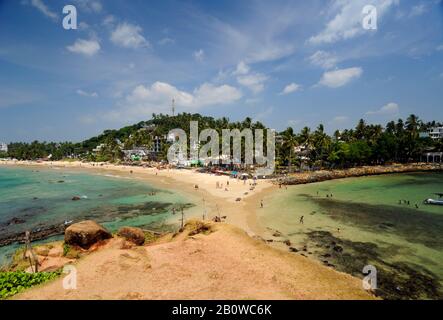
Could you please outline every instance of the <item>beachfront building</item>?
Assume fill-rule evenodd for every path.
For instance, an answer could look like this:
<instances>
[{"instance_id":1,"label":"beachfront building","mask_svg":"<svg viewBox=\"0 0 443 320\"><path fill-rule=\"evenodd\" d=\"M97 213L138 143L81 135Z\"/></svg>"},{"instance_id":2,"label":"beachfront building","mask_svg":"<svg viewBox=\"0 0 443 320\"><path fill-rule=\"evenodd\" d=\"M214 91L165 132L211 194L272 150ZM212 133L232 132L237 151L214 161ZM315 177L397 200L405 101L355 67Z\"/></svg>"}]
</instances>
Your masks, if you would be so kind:
<instances>
[{"instance_id":1,"label":"beachfront building","mask_svg":"<svg viewBox=\"0 0 443 320\"><path fill-rule=\"evenodd\" d=\"M152 142L152 143L149 149L147 149L148 155L151 158L156 159L161 151L162 151L162 146L168 139L167 135L160 135L156 133L157 126L153 124L149 124L151 125L145 125L139 130L144 130L148 132L151 138Z\"/></svg>"},{"instance_id":2,"label":"beachfront building","mask_svg":"<svg viewBox=\"0 0 443 320\"><path fill-rule=\"evenodd\" d=\"M426 162L438 163L442 163L443 156L443 152L430 152L423 154L421 157L421 161Z\"/></svg>"},{"instance_id":3,"label":"beachfront building","mask_svg":"<svg viewBox=\"0 0 443 320\"><path fill-rule=\"evenodd\" d=\"M138 161L146 159L149 155L150 153L148 149L143 147L134 147L134 148L127 150L122 150L124 154L125 159L127 160Z\"/></svg>"},{"instance_id":4,"label":"beachfront building","mask_svg":"<svg viewBox=\"0 0 443 320\"><path fill-rule=\"evenodd\" d=\"M95 148L91 151L94 153L99 153L105 146L105 144L103 143L101 144L100 144Z\"/></svg>"},{"instance_id":5,"label":"beachfront building","mask_svg":"<svg viewBox=\"0 0 443 320\"><path fill-rule=\"evenodd\" d=\"M443 139L443 127L432 127L434 128L430 128L428 131L420 133L420 137L424 138L429 137L432 139L436 140L437 139Z\"/></svg>"},{"instance_id":6,"label":"beachfront building","mask_svg":"<svg viewBox=\"0 0 443 320\"><path fill-rule=\"evenodd\" d=\"M8 145L6 143L0 142L0 152L3 152L7 153L8 151Z\"/></svg>"}]
</instances>

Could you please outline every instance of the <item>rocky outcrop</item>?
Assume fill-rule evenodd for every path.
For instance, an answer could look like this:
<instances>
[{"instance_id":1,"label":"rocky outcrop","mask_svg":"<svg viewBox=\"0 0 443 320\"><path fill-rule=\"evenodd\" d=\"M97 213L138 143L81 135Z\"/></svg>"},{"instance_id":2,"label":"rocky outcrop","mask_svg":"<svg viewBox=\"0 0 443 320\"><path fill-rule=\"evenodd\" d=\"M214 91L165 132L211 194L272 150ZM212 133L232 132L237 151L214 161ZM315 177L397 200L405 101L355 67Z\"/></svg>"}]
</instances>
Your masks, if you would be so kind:
<instances>
[{"instance_id":1,"label":"rocky outcrop","mask_svg":"<svg viewBox=\"0 0 443 320\"><path fill-rule=\"evenodd\" d=\"M92 245L102 240L108 239L112 237L111 233L103 227L94 221L90 220L86 220L72 225L67 228L65 232L65 243L71 245L76 245L82 248L87 249Z\"/></svg>"},{"instance_id":2,"label":"rocky outcrop","mask_svg":"<svg viewBox=\"0 0 443 320\"><path fill-rule=\"evenodd\" d=\"M145 241L145 235L142 229L134 227L123 227L118 230L118 235L133 243L137 245L143 245Z\"/></svg>"},{"instance_id":3,"label":"rocky outcrop","mask_svg":"<svg viewBox=\"0 0 443 320\"><path fill-rule=\"evenodd\" d=\"M438 163L431 164L425 163L410 163L412 164L377 166L366 166L340 170L324 170L294 173L290 175L276 179L272 182L276 184L294 185L311 183L344 178L386 174L397 173L412 172L435 171L443 171L443 165Z\"/></svg>"}]
</instances>

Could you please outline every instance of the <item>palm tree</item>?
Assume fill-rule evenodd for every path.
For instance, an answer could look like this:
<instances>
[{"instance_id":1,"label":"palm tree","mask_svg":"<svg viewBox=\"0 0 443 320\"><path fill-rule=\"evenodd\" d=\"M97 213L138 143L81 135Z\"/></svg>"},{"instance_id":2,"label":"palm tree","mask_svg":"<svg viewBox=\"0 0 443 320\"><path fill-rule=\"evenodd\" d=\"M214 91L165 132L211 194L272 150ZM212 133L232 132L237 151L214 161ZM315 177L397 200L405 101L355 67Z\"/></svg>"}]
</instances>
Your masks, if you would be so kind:
<instances>
[{"instance_id":1,"label":"palm tree","mask_svg":"<svg viewBox=\"0 0 443 320\"><path fill-rule=\"evenodd\" d=\"M417 153L418 147L418 142L420 122L421 122L417 116L413 114L411 114L407 119L405 123L406 130L407 134L406 139L407 139L406 143L408 147L408 158L412 157Z\"/></svg>"},{"instance_id":2,"label":"palm tree","mask_svg":"<svg viewBox=\"0 0 443 320\"><path fill-rule=\"evenodd\" d=\"M304 144L309 147L312 141L311 139L310 128L305 126L301 131L299 135L299 140L300 144Z\"/></svg>"},{"instance_id":3,"label":"palm tree","mask_svg":"<svg viewBox=\"0 0 443 320\"><path fill-rule=\"evenodd\" d=\"M293 131L292 127L288 127L283 133L283 138L284 140L283 147L289 149L288 170L290 174L291 172L294 149L298 144L297 138Z\"/></svg>"},{"instance_id":4,"label":"palm tree","mask_svg":"<svg viewBox=\"0 0 443 320\"><path fill-rule=\"evenodd\" d=\"M325 153L330 143L330 137L324 132L324 128L323 124L320 124L317 128L313 135L313 144L314 148L313 152L315 156L315 160L321 161L320 162L320 166L322 167L324 153Z\"/></svg>"},{"instance_id":5,"label":"palm tree","mask_svg":"<svg viewBox=\"0 0 443 320\"><path fill-rule=\"evenodd\" d=\"M362 119L360 119L355 129L355 138L358 139L362 139L366 137L367 133L367 126L364 120Z\"/></svg>"}]
</instances>

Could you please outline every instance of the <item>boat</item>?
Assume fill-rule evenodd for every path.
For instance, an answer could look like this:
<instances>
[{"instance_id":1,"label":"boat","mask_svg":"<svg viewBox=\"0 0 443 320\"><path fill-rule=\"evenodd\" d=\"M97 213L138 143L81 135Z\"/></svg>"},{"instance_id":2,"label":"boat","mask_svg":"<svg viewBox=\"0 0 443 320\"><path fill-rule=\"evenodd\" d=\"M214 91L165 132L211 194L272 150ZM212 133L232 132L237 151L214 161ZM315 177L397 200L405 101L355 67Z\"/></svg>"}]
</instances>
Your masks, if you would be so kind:
<instances>
[{"instance_id":1,"label":"boat","mask_svg":"<svg viewBox=\"0 0 443 320\"><path fill-rule=\"evenodd\" d=\"M438 201L437 199L434 199L430 198L425 200L424 199L424 204L441 205L443 205L443 193L433 193L439 197Z\"/></svg>"}]
</instances>

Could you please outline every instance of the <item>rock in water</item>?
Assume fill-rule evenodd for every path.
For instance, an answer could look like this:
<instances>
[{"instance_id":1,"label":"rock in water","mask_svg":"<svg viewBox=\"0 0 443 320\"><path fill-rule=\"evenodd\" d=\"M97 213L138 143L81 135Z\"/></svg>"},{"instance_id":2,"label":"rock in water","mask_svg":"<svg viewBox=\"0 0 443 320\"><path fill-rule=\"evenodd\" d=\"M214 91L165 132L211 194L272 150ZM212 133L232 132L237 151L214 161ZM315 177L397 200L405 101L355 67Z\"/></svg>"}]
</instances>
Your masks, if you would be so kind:
<instances>
[{"instance_id":1,"label":"rock in water","mask_svg":"<svg viewBox=\"0 0 443 320\"><path fill-rule=\"evenodd\" d=\"M103 227L94 221L90 220L86 220L78 223L73 224L66 229L65 234L65 243L72 245L76 245L81 247L87 249L93 244L99 241L107 239L112 238L111 233Z\"/></svg>"},{"instance_id":2,"label":"rock in water","mask_svg":"<svg viewBox=\"0 0 443 320\"><path fill-rule=\"evenodd\" d=\"M137 245L143 245L145 241L145 235L143 231L139 228L133 227L123 227L118 230L118 235L125 238L127 240L132 242Z\"/></svg>"}]
</instances>

